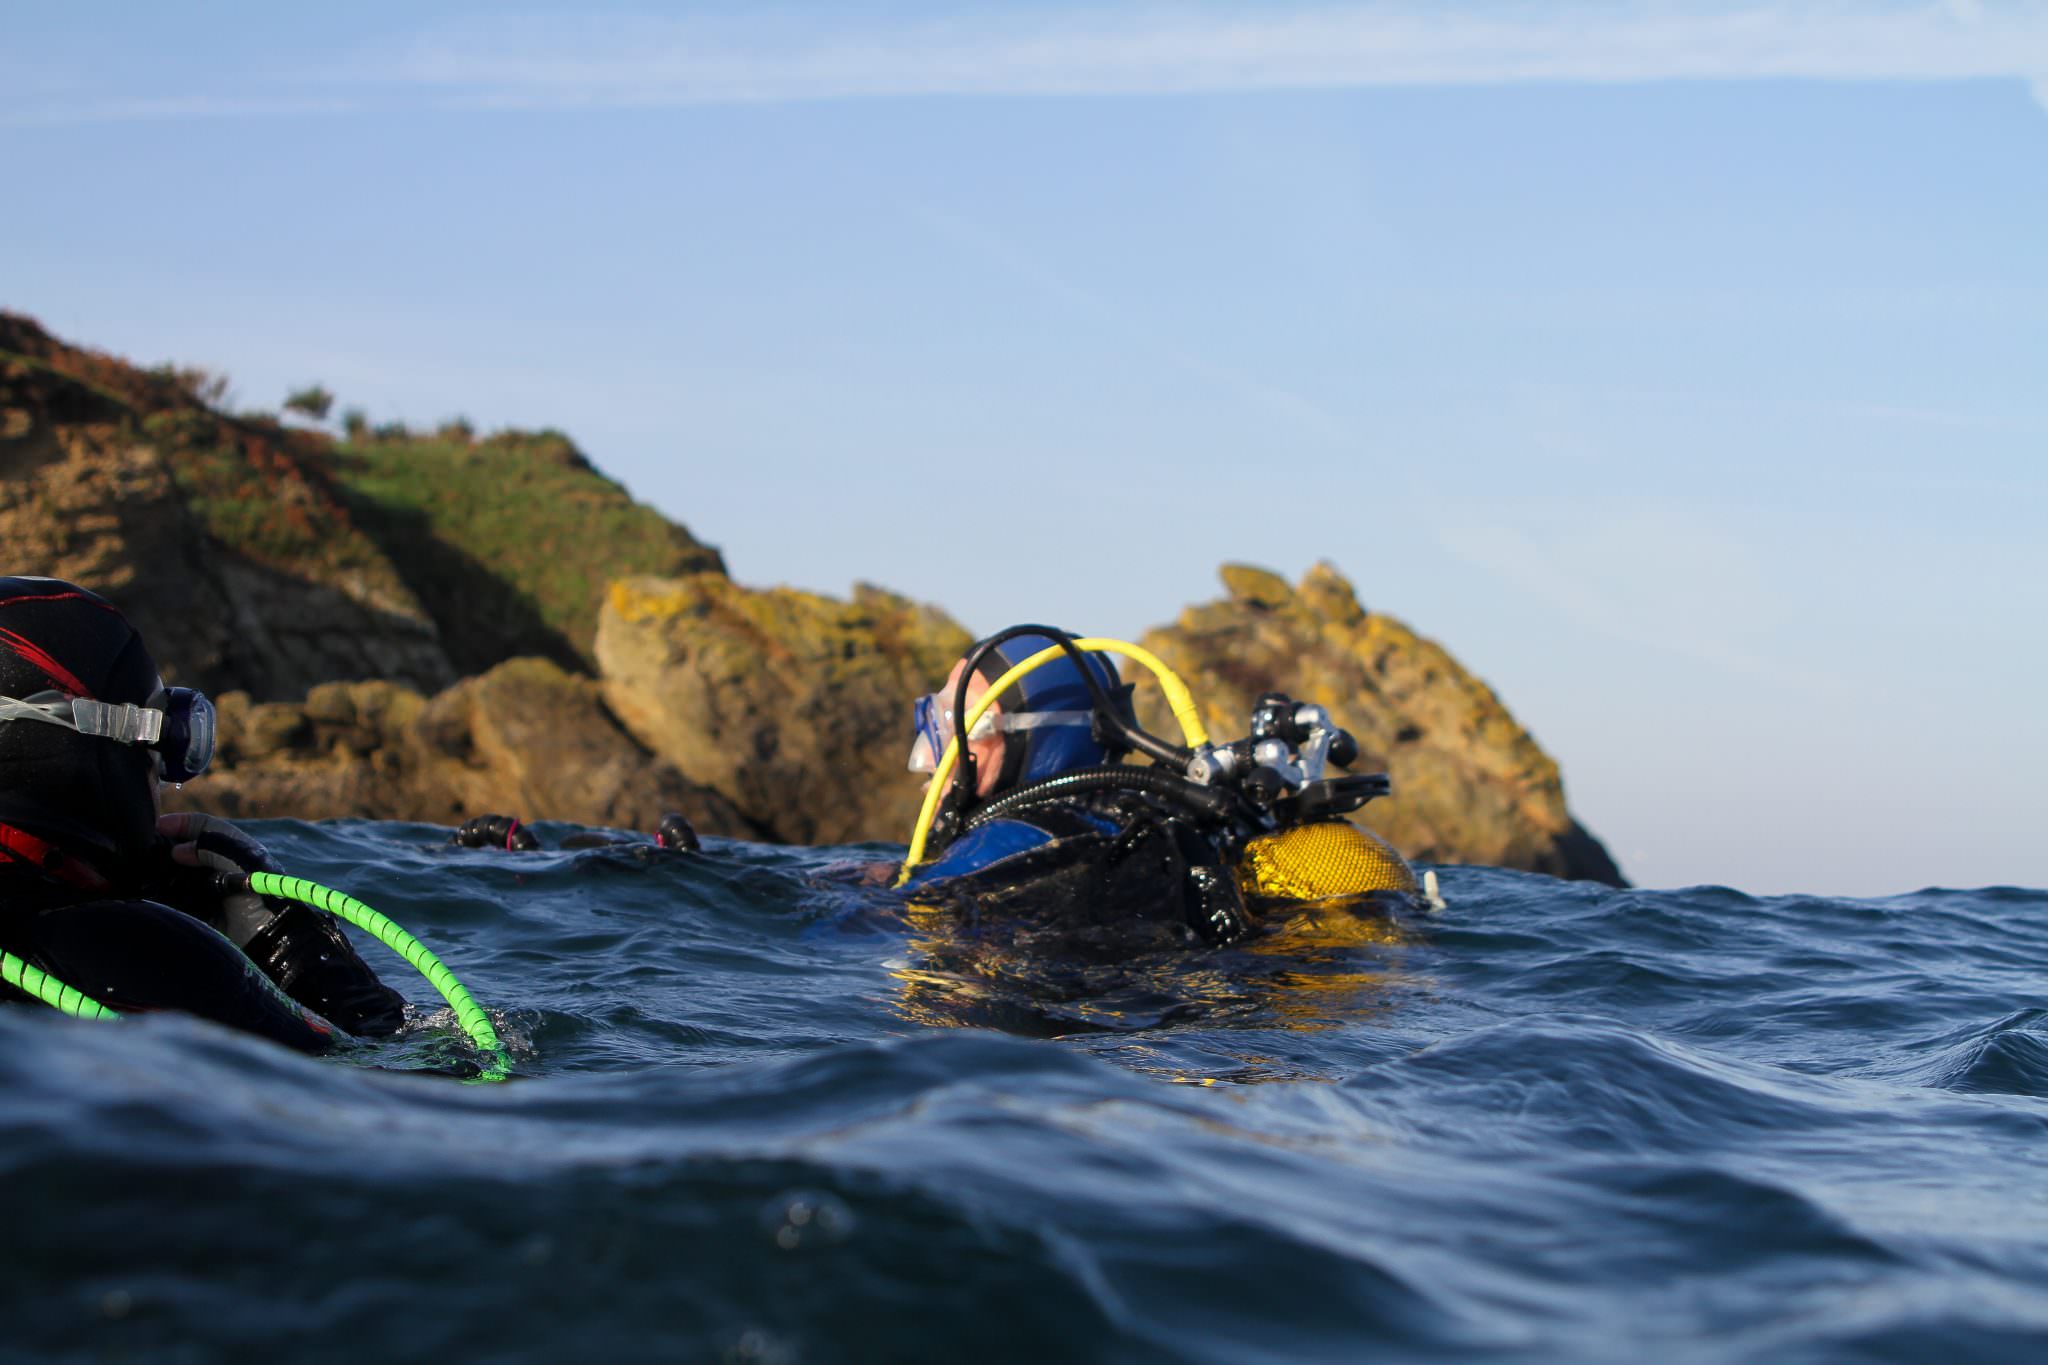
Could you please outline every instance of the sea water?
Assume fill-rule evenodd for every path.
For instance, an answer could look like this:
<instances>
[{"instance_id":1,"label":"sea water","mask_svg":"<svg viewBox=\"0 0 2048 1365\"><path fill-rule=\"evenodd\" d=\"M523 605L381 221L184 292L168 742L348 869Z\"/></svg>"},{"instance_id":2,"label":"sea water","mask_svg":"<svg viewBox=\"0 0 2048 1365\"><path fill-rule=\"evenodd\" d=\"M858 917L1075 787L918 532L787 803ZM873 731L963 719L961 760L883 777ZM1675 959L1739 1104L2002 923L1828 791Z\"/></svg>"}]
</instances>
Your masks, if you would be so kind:
<instances>
[{"instance_id":1,"label":"sea water","mask_svg":"<svg viewBox=\"0 0 2048 1365\"><path fill-rule=\"evenodd\" d=\"M517 1062L508 1084L464 1083L474 1055L431 989L375 942L363 947L418 1014L398 1040L314 1060L180 1016L91 1025L28 1006L0 1009L0 1186L6 1198L0 1358L66 1360L700 1359L725 1361L1872 1360L2048 1359L2048 892L1932 889L1881 899L1751 896L1724 887L1622 891L1496 870L1442 867L1443 910L1326 906L1232 949L1073 953L1058 942L980 932L835 880L834 866L887 859L900 848L788 849L711 840L705 853L457 851L430 825L255 823L289 871L357 894L425 939L492 1010Z\"/></svg>"}]
</instances>

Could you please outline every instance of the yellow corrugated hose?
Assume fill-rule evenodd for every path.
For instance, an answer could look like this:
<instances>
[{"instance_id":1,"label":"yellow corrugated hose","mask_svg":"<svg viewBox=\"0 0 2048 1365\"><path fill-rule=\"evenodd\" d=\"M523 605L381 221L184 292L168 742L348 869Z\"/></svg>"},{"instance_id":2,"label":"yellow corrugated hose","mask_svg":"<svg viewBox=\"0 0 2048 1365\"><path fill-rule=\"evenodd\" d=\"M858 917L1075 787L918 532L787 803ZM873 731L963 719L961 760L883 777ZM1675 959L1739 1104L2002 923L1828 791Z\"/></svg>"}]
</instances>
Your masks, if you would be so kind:
<instances>
[{"instance_id":1,"label":"yellow corrugated hose","mask_svg":"<svg viewBox=\"0 0 2048 1365\"><path fill-rule=\"evenodd\" d=\"M925 796L896 885L902 886L922 860L933 821L957 760L960 737L968 732L1008 688L1045 663L1066 655L1065 648L1055 645L1034 653L999 676L978 701L973 703L940 757ZM1210 742L1195 702L1185 683L1151 652L1138 645L1109 638L1089 637L1072 642L1082 651L1120 654L1147 668L1157 678L1189 748L1199 748Z\"/></svg>"}]
</instances>

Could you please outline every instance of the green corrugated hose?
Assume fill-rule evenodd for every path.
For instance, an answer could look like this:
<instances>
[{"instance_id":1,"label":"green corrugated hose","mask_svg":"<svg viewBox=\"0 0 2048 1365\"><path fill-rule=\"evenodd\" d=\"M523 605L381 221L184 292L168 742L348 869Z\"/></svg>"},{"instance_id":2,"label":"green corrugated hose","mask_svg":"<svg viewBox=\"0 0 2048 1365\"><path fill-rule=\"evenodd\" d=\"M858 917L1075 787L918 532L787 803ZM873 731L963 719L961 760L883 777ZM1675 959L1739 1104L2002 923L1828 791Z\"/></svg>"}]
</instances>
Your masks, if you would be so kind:
<instances>
[{"instance_id":1,"label":"green corrugated hose","mask_svg":"<svg viewBox=\"0 0 2048 1365\"><path fill-rule=\"evenodd\" d=\"M0 979L63 1012L80 1018L115 1019L122 1017L119 1013L10 954L0 951Z\"/></svg>"},{"instance_id":2,"label":"green corrugated hose","mask_svg":"<svg viewBox=\"0 0 2048 1365\"><path fill-rule=\"evenodd\" d=\"M297 878L259 871L247 876L248 888L257 894L300 902L344 920L371 934L408 961L448 1002L465 1031L490 1060L478 1080L499 1081L509 1077L510 1060L485 1011L449 969L419 941L387 917L350 895Z\"/></svg>"},{"instance_id":3,"label":"green corrugated hose","mask_svg":"<svg viewBox=\"0 0 2048 1365\"><path fill-rule=\"evenodd\" d=\"M351 896L301 879L261 871L247 875L246 886L256 894L296 901L341 918L373 935L416 968L450 1005L462 1027L489 1060L478 1080L501 1081L510 1076L510 1059L484 1010L455 976L431 951L389 918ZM0 979L65 1013L81 1018L119 1019L121 1014L8 953L0 952Z\"/></svg>"}]
</instances>

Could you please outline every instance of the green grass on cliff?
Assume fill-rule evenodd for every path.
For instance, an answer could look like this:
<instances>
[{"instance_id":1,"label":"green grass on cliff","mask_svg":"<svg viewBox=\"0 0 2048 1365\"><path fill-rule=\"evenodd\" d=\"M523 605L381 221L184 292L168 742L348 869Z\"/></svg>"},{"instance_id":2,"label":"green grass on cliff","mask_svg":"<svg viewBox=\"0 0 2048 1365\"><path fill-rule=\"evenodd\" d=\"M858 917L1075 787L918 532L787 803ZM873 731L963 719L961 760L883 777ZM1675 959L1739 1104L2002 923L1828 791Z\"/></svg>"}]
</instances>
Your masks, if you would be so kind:
<instances>
[{"instance_id":1,"label":"green grass on cliff","mask_svg":"<svg viewBox=\"0 0 2048 1365\"><path fill-rule=\"evenodd\" d=\"M259 414L224 412L226 379L203 370L139 366L54 339L30 318L0 311L0 450L40 431L66 448L154 447L199 526L220 548L294 577L341 587L352 596L409 616L421 609L435 621L450 661L461 672L479 672L510 656L539 654L572 669L588 669L602 597L614 578L724 570L720 556L599 472L559 432L503 433L479 440L465 422L452 422L431 433L348 418L346 442ZM331 396L316 387L295 395L299 408L324 410Z\"/></svg>"},{"instance_id":2,"label":"green grass on cliff","mask_svg":"<svg viewBox=\"0 0 2048 1365\"><path fill-rule=\"evenodd\" d=\"M437 433L395 433L337 444L323 462L356 519L389 555L439 625L451 658L462 672L479 671L512 654L541 654L573 667L589 667L599 606L612 579L637 574L672 575L724 567L718 554L590 466L567 438L557 433L503 433L475 441L453 424Z\"/></svg>"},{"instance_id":3,"label":"green grass on cliff","mask_svg":"<svg viewBox=\"0 0 2048 1365\"><path fill-rule=\"evenodd\" d=\"M46 430L62 446L153 445L200 527L219 545L265 567L320 582L346 576L359 596L398 611L410 604L403 586L379 550L351 524L345 510L318 481L308 480L288 451L294 435L268 422L234 419L210 409L186 392L190 374L139 370L111 357L66 346L50 338L26 318L0 313L0 410L14 415L13 425Z\"/></svg>"},{"instance_id":4,"label":"green grass on cliff","mask_svg":"<svg viewBox=\"0 0 2048 1365\"><path fill-rule=\"evenodd\" d=\"M139 435L156 445L191 511L215 542L256 562L316 582L347 576L376 600L402 606L405 591L384 554L349 519L345 511L263 435L246 432L201 409L153 413L140 422Z\"/></svg>"}]
</instances>

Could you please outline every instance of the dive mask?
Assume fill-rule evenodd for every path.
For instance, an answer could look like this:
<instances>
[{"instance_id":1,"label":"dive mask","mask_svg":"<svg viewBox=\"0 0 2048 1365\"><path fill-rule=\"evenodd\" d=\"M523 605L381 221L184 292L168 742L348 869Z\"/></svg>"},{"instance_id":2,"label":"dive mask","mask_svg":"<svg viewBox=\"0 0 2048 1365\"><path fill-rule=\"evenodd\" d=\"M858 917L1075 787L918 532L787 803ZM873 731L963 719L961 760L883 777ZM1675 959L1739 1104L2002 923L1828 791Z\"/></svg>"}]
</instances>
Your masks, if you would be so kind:
<instances>
[{"instance_id":1,"label":"dive mask","mask_svg":"<svg viewBox=\"0 0 2048 1365\"><path fill-rule=\"evenodd\" d=\"M915 737L907 768L913 772L932 772L956 733L955 719L948 697L935 693L918 697L913 706ZM1092 711L1081 710L1005 713L992 708L984 712L969 730L969 742L986 739L996 734L1056 725L1088 725L1092 723Z\"/></svg>"},{"instance_id":2,"label":"dive mask","mask_svg":"<svg viewBox=\"0 0 2048 1365\"><path fill-rule=\"evenodd\" d=\"M210 765L215 742L215 711L207 696L190 688L160 686L146 706L104 702L48 690L26 699L0 697L0 722L19 720L40 721L120 743L142 746L152 750L160 779L179 784L201 775Z\"/></svg>"}]
</instances>

